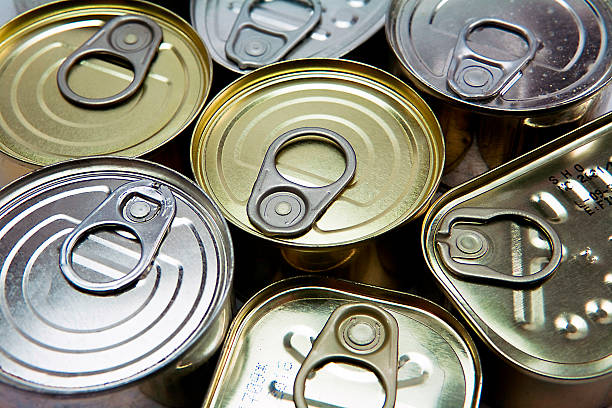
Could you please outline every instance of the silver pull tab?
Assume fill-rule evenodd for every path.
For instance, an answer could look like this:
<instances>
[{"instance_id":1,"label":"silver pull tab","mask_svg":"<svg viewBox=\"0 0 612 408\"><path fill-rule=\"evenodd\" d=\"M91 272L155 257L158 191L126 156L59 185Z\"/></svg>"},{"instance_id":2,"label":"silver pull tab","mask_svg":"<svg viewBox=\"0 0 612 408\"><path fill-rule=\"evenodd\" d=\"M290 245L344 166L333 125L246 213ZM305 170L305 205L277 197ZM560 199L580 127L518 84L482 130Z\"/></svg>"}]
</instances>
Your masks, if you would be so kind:
<instances>
[{"instance_id":1,"label":"silver pull tab","mask_svg":"<svg viewBox=\"0 0 612 408\"><path fill-rule=\"evenodd\" d=\"M301 3L306 3L312 6L312 13L307 21L303 26L291 31L280 31L259 25L250 17L254 5L263 0L246 0L243 4L225 46L225 51L228 58L236 63L242 69L257 68L278 61L283 57L311 32L321 19L322 11L320 0L300 0Z\"/></svg>"},{"instance_id":2,"label":"silver pull tab","mask_svg":"<svg viewBox=\"0 0 612 408\"><path fill-rule=\"evenodd\" d=\"M524 27L501 20L489 18L485 18L473 22L465 26L459 35L447 76L447 81L450 88L464 99L469 100L487 99L496 96L509 83L515 79L519 72L527 63L533 59L540 43L533 32ZM504 61L487 57L473 51L467 44L467 38L476 29L485 26L491 26L507 30L517 34L526 40L528 44L528 51L524 56L516 60Z\"/></svg>"},{"instance_id":3,"label":"silver pull tab","mask_svg":"<svg viewBox=\"0 0 612 408\"><path fill-rule=\"evenodd\" d=\"M340 306L334 311L315 341L309 353L299 369L294 385L293 398L296 408L308 408L305 398L305 382L310 372L319 368L330 362L347 362L356 364L372 370L381 382L386 392L386 398L383 408L394 408L397 391L398 355L399 328L397 322L391 314L378 306L366 303L354 303Z\"/></svg>"},{"instance_id":4,"label":"silver pull tab","mask_svg":"<svg viewBox=\"0 0 612 408\"><path fill-rule=\"evenodd\" d=\"M489 280L494 282L516 284L534 284L549 278L559 265L562 258L562 246L559 236L555 231L544 219L525 211L514 209L467 208L459 208L448 213L441 222L436 239L438 250L444 264L451 272L461 278ZM551 256L547 265L539 271L530 275L516 276L499 272L485 265L475 263L475 261L483 257L489 251L490 247L487 238L476 231L452 226L459 221L488 221L495 218L508 216L518 217L534 224L543 232L551 246Z\"/></svg>"},{"instance_id":5,"label":"silver pull tab","mask_svg":"<svg viewBox=\"0 0 612 408\"><path fill-rule=\"evenodd\" d=\"M66 237L61 248L59 264L62 272L68 281L83 291L103 294L122 290L133 283L150 268L175 215L176 209L176 204L174 196L168 187L153 181L135 181L120 186L97 207ZM142 250L141 257L138 263L131 272L121 278L108 282L92 282L84 279L75 273L71 263L73 250L79 239L89 232L104 226L124 227L138 237Z\"/></svg>"},{"instance_id":6,"label":"silver pull tab","mask_svg":"<svg viewBox=\"0 0 612 408\"><path fill-rule=\"evenodd\" d=\"M162 31L158 24L148 17L136 15L126 15L113 18L109 21L88 40L64 60L57 73L57 81L60 92L69 102L93 108L110 106L124 101L134 95L142 85L162 40ZM90 98L79 95L72 90L68 83L68 75L73 66L84 58L97 55L102 56L107 55L128 63L134 72L134 78L127 88L112 96L101 98Z\"/></svg>"},{"instance_id":7,"label":"silver pull tab","mask_svg":"<svg viewBox=\"0 0 612 408\"><path fill-rule=\"evenodd\" d=\"M356 169L356 158L354 150L348 141L337 133L327 129L316 127L304 127L286 132L277 138L268 148L247 204L247 214L254 226L267 235L295 236L307 232L332 202L343 190L354 176ZM346 167L340 178L331 184L321 187L307 187L292 182L284 178L278 171L275 164L277 155L284 145L294 139L312 135L319 136L329 139L338 145L344 153L346 163Z\"/></svg>"}]
</instances>

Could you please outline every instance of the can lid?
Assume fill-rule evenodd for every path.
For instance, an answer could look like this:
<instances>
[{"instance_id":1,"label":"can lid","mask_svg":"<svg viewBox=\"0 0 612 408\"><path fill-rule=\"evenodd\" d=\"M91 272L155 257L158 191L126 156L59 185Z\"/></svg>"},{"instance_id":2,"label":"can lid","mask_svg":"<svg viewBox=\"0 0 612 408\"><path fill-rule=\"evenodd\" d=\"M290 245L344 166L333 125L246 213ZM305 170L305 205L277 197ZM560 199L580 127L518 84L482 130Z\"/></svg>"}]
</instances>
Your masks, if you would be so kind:
<instances>
[{"instance_id":1,"label":"can lid","mask_svg":"<svg viewBox=\"0 0 612 408\"><path fill-rule=\"evenodd\" d=\"M390 0L369 1L365 0L305 0L293 2L281 1L263 1L243 0L231 2L224 2L205 0L191 0L191 15L192 23L210 51L214 60L232 71L244 73L256 68L282 60L306 58L332 58L339 57L349 52L368 39L382 27Z\"/></svg>"},{"instance_id":2,"label":"can lid","mask_svg":"<svg viewBox=\"0 0 612 408\"><path fill-rule=\"evenodd\" d=\"M31 174L6 187L0 196L0 261L2 265L0 321L0 380L36 392L60 394L99 391L117 387L148 375L180 358L206 333L225 305L231 286L233 262L232 247L227 225L215 205L194 183L167 169L139 160L106 157L71 161L48 167ZM67 271L62 260L64 253L70 267ZM147 267L139 270L139 258ZM132 270L138 274L130 280Z\"/></svg>"},{"instance_id":3,"label":"can lid","mask_svg":"<svg viewBox=\"0 0 612 408\"><path fill-rule=\"evenodd\" d=\"M211 59L196 32L181 18L162 8L149 3L112 1L96 2L73 0L45 5L25 13L14 19L0 30L0 52L5 56L0 63L0 86L8 92L0 103L3 118L0 122L0 151L19 160L38 165L45 165L72 158L109 154L132 157L140 156L153 150L177 135L192 122L203 106L211 84ZM68 57L78 51L111 20L120 16L149 21L153 27L161 28L162 44L151 42L152 62L146 74L122 55L102 57L97 53L82 55L65 75L58 78L58 71ZM65 97L59 84L64 77L68 89L83 97L97 100L130 88L142 75L144 84L132 96L110 107L87 106ZM147 25L140 25L135 32L142 34L138 38L122 29L131 21L114 28L108 35L111 41L114 35L124 35L127 42L119 44L119 49L140 51L146 40L157 36ZM100 52L99 42L94 49Z\"/></svg>"},{"instance_id":4,"label":"can lid","mask_svg":"<svg viewBox=\"0 0 612 408\"><path fill-rule=\"evenodd\" d=\"M480 363L476 348L466 330L447 312L433 303L418 297L337 280L310 276L285 280L271 285L250 299L238 314L228 336L204 407L218 407L245 403L254 408L287 406L289 401L296 401L296 406L343 407L367 406L472 407L478 406L481 384Z\"/></svg>"},{"instance_id":5,"label":"can lid","mask_svg":"<svg viewBox=\"0 0 612 408\"><path fill-rule=\"evenodd\" d=\"M355 243L378 235L417 216L429 201L440 180L444 159L444 146L438 122L427 105L416 93L397 78L371 67L347 61L320 59L307 59L279 63L250 73L227 87L205 109L194 132L191 149L192 167L197 181L214 199L230 222L251 233L289 246L310 247L326 247ZM277 138L287 132L306 128L321 128L341 136L352 146L357 166L352 179L337 196L303 236L292 237L269 237L254 226L247 212L247 203L260 173L268 149ZM333 187L336 179L340 181L352 166L351 155L343 154L336 146L321 140L295 140L276 155L276 167L292 191L320 186ZM289 214L292 207L286 205L287 211L278 207L278 215Z\"/></svg>"},{"instance_id":6,"label":"can lid","mask_svg":"<svg viewBox=\"0 0 612 408\"><path fill-rule=\"evenodd\" d=\"M387 38L408 75L422 90L442 99L457 102L462 105L494 112L518 112L535 111L558 107L585 100L608 82L612 74L612 49L608 45L612 35L612 10L605 1L587 0L516 2L509 0L491 2L486 0L449 2L434 0L410 2L396 0L392 4L387 19Z\"/></svg>"}]
</instances>

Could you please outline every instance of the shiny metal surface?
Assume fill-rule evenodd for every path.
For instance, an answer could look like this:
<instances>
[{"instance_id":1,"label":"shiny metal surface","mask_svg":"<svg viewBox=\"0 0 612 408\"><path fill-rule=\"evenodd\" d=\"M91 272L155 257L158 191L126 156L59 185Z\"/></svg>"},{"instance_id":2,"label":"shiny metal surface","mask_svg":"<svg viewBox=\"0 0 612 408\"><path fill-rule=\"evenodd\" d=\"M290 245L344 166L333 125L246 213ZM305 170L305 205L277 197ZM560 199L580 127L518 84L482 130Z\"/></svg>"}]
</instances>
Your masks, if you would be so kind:
<instances>
[{"instance_id":1,"label":"shiny metal surface","mask_svg":"<svg viewBox=\"0 0 612 408\"><path fill-rule=\"evenodd\" d=\"M387 37L399 60L416 86L438 98L460 104L464 107L492 113L516 114L572 105L583 101L595 93L609 81L612 75L612 48L608 46L612 33L612 9L608 1L594 0L550 0L534 2L496 1L466 1L422 0L416 1L394 0L387 18ZM481 56L498 61L512 61L528 54L529 44L541 43L532 60L497 94L487 99L472 100L454 92L447 84L447 73L455 62L453 53L462 29L477 19L493 19L524 28L533 34L536 39L525 39L523 35L498 24L487 24L466 37L466 45L471 51L466 68L472 69L469 82L476 88L486 79L483 72L488 72L494 79L497 68L491 65L483 67Z\"/></svg>"},{"instance_id":2,"label":"shiny metal surface","mask_svg":"<svg viewBox=\"0 0 612 408\"><path fill-rule=\"evenodd\" d=\"M162 376L170 378L188 374L209 359L220 344L227 326L233 267L232 246L227 226L217 208L192 182L167 169L140 160L105 157L72 161L42 169L6 187L0 197L0 260L2 267L0 317L0 378L3 407L22 406L21 392L71 407L88 398L118 392L118 401L122 401L121 392L154 380L162 384ZM117 189L142 180L159 184L170 191L175 201L176 213L150 270L133 285L111 294L85 291L65 279L59 265L60 247L68 234ZM126 276L138 261L142 249L135 236L119 227L94 231L80 239L72 252L72 264L76 274L90 282L111 282ZM192 391L176 390L160 396L161 402L173 406ZM132 200L118 202L129 210Z\"/></svg>"},{"instance_id":3,"label":"shiny metal surface","mask_svg":"<svg viewBox=\"0 0 612 408\"><path fill-rule=\"evenodd\" d=\"M612 113L502 167L450 191L432 207L425 220L422 239L427 262L448 295L489 347L517 368L524 370L544 382L566 382L553 393L555 406L602 407L612 386L612 341L610 251L612 208ZM530 288L524 288L469 281L452 273L445 267L436 244L436 234L445 217L453 210L467 207L487 209L492 207L534 212L547 221L559 236L563 247L562 261L550 278ZM489 260L499 271L512 276L527 276L541 270L551 257L550 245L534 226L511 216L504 220L483 225L465 224L461 227L482 234L495 249L495 258ZM520 406L536 406L538 392L535 388L531 399ZM517 402L518 395L509 400L508 407ZM580 392L572 392L572 385L581 386ZM541 387L549 391L552 385Z\"/></svg>"},{"instance_id":4,"label":"shiny metal surface","mask_svg":"<svg viewBox=\"0 0 612 408\"><path fill-rule=\"evenodd\" d=\"M218 204L229 221L249 233L287 247L310 249L334 249L373 238L413 219L423 212L439 182L443 166L443 142L437 121L427 106L417 94L396 78L368 66L347 61L320 59L306 59L279 63L250 73L232 84L211 101L198 121L191 144L191 162L196 179ZM352 146L357 159L357 169L353 180L315 223L312 229L299 237L268 237L253 226L247 216L246 205L268 147L282 133L303 127L318 127L328 129L342 135ZM331 184L340 177L347 165L343 153L332 144L314 140L297 141L279 152L276 162L277 169L284 177L303 186L319 186Z\"/></svg>"},{"instance_id":5,"label":"shiny metal surface","mask_svg":"<svg viewBox=\"0 0 612 408\"><path fill-rule=\"evenodd\" d=\"M13 0L4 2L2 9L0 12L0 25L4 24L16 16L30 9L38 6L43 4L51 2L53 0Z\"/></svg>"},{"instance_id":6,"label":"shiny metal surface","mask_svg":"<svg viewBox=\"0 0 612 408\"><path fill-rule=\"evenodd\" d=\"M301 41L284 55L283 60L306 58L340 57L352 50L365 41L383 26L390 0L370 0L320 0L322 11L320 20L305 39ZM250 67L241 67L226 54L226 47L232 46L228 42L235 23L243 7L244 1L220 0L191 0L191 19L193 25L201 36L215 61L232 71L246 73ZM312 1L271 0L271 1L255 1L249 11L251 23L267 31L290 35L304 27L314 16L315 12ZM272 49L281 39L277 36L275 41L261 37L262 43L269 43L268 48ZM255 56L260 53L265 47L258 45L253 49ZM250 37L258 34L250 31Z\"/></svg>"},{"instance_id":7,"label":"shiny metal surface","mask_svg":"<svg viewBox=\"0 0 612 408\"><path fill-rule=\"evenodd\" d=\"M239 312L224 346L212 385L203 407L248 407L252 408L295 407L292 392L296 376L314 341L336 308L359 303L367 303L383 309L396 320L399 330L396 407L478 407L481 386L480 367L475 348L465 330L449 314L433 304L421 298L348 282L312 277L304 277L280 282L267 288L249 301ZM335 361L315 371L306 382L305 395L308 406L329 408L383 406L385 393L374 373L352 365Z\"/></svg>"},{"instance_id":8,"label":"shiny metal surface","mask_svg":"<svg viewBox=\"0 0 612 408\"><path fill-rule=\"evenodd\" d=\"M46 5L23 14L0 29L0 86L9 93L0 102L0 153L3 161L12 161L11 167L17 172L31 166L40 166L76 157L110 154L133 157L146 154L172 139L191 123L203 106L211 81L211 60L196 32L183 20L166 10L153 4L136 1L103 1L97 2L70 0ZM77 49L112 18L129 14L148 17L162 28L163 41L146 77L144 86L129 100L110 109L93 109L75 105L64 98L57 85L57 71L63 60ZM71 70L68 83L75 92L88 98L102 98L116 93L126 88L133 78L131 70L117 63L97 58L89 58L82 61ZM2 184L9 182L1 174Z\"/></svg>"}]
</instances>

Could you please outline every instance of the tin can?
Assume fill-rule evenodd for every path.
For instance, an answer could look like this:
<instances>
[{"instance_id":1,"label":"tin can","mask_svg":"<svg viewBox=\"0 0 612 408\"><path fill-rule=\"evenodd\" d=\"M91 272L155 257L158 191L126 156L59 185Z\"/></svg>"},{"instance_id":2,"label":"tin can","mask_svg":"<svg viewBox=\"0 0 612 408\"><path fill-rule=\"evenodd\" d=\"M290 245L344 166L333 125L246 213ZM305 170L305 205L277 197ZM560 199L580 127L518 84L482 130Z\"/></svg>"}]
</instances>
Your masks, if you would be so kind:
<instances>
[{"instance_id":1,"label":"tin can","mask_svg":"<svg viewBox=\"0 0 612 408\"><path fill-rule=\"evenodd\" d=\"M231 317L231 289L233 270L232 244L227 226L217 207L193 182L166 168L136 159L105 157L70 161L46 167L16 181L3 189L0 195L0 238L2 274L0 398L3 408L30 407L181 407L200 403L203 397L202 386L186 390L180 386L210 359L222 342Z\"/></svg>"},{"instance_id":2,"label":"tin can","mask_svg":"<svg viewBox=\"0 0 612 408\"><path fill-rule=\"evenodd\" d=\"M386 33L402 71L417 88L431 97L434 110L440 118L448 145L471 135L476 136L481 154L491 168L572 130L589 118L588 114L600 101L600 91L612 76L612 49L608 46L612 33L612 9L608 1L588 0L522 2L508 1L463 1L455 2L394 0L387 18Z\"/></svg>"},{"instance_id":3,"label":"tin can","mask_svg":"<svg viewBox=\"0 0 612 408\"><path fill-rule=\"evenodd\" d=\"M418 95L397 78L369 66L347 61L326 59L306 59L282 62L253 72L232 83L209 103L197 123L191 146L191 161L196 180L219 205L226 219L253 238L251 247L273 244L280 249L285 260L294 268L304 271L321 271L335 269L345 264L382 234L413 219L424 212L439 182L444 162L444 145L439 126L432 112Z\"/></svg>"},{"instance_id":4,"label":"tin can","mask_svg":"<svg viewBox=\"0 0 612 408\"><path fill-rule=\"evenodd\" d=\"M187 159L182 160L177 143L166 144L189 126L200 112L211 84L211 59L196 32L184 20L159 6L139 1L115 1L95 2L74 0L52 3L29 11L12 20L0 29L0 86L8 91L0 103L2 118L0 125L0 186L40 166L74 158L109 154L128 157L145 156L180 170Z\"/></svg>"},{"instance_id":5,"label":"tin can","mask_svg":"<svg viewBox=\"0 0 612 408\"><path fill-rule=\"evenodd\" d=\"M448 312L423 298L350 282L314 276L305 276L282 281L264 289L243 306L233 323L203 407L247 407L251 408L298 407L336 407L376 406L393 407L478 407L482 379L479 360L475 346L465 330Z\"/></svg>"},{"instance_id":6,"label":"tin can","mask_svg":"<svg viewBox=\"0 0 612 408\"><path fill-rule=\"evenodd\" d=\"M257 68L283 60L307 58L333 58L340 57L359 46L379 30L384 24L385 17L389 4L389 0L368 1L360 0L306 0L294 2L245 0L239 1L223 0L219 1L199 0L191 0L192 23L210 51L214 60L224 67L236 72L245 73Z\"/></svg>"},{"instance_id":7,"label":"tin can","mask_svg":"<svg viewBox=\"0 0 612 408\"><path fill-rule=\"evenodd\" d=\"M610 256L612 205L612 114L608 114L550 143L451 191L433 205L426 217L423 229L422 242L427 262L445 292L488 347L503 359L502 369L492 370L492 393L505 396L496 402L500 406L539 407L543 405L562 407L601 407L609 405L612 386L612 314Z\"/></svg>"}]
</instances>

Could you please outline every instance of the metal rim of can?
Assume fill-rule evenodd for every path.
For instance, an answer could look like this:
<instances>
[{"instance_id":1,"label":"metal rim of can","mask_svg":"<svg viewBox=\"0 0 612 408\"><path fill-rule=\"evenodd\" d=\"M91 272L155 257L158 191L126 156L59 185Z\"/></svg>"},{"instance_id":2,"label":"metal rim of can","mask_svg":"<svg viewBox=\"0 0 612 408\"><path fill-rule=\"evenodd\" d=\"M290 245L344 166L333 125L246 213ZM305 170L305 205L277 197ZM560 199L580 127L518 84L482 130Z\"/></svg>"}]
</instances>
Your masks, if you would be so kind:
<instances>
[{"instance_id":1,"label":"metal rim of can","mask_svg":"<svg viewBox=\"0 0 612 408\"><path fill-rule=\"evenodd\" d=\"M149 105L160 106L160 98L171 99L175 110L171 116L150 127L146 137L138 136L139 140L125 140L125 131L140 120L142 125L156 115L137 105L145 99L138 94L118 106L125 111L120 118L109 117L108 112L101 111L99 117L94 117L96 109L85 110L70 103L62 97L58 90L51 92L52 102L42 100L47 85L56 83L55 72L67 52L56 58L50 68L43 69L38 81L34 95L25 95L40 103L41 115L48 115L51 119L44 117L34 124L29 123L27 117L21 112L25 124L17 123L33 134L36 139L19 148L20 141L0 142L0 154L5 154L13 160L31 165L41 166L69 159L100 155L123 155L127 157L140 157L154 151L180 134L191 125L204 106L212 83L212 60L200 37L184 19L163 7L141 0L114 0L95 3L83 0L67 0L38 6L16 17L0 29L0 49L19 53L22 37L36 35L38 29L55 32L49 36L66 34L57 28L67 19L77 29L81 28L74 22L83 17L95 27L100 27L107 19L128 13L147 16L162 27L164 38L158 54L174 52L173 60L163 63L164 74L158 74L155 64L163 56L157 55L148 77L156 77L160 84L154 96L147 100ZM97 152L80 139L92 136L86 131L74 135L74 129L69 128L73 123L78 128L79 115L92 115L94 124L81 125L90 131L109 127L115 119L120 124L108 136L100 135ZM168 98L168 95L157 97L172 79L165 76L167 71L174 75L177 71L186 76L183 85L196 79L202 83L202 87L185 86L184 90L194 89L187 102L185 93ZM68 126L63 131L68 133L67 140L62 140L51 125ZM63 44L65 48L77 47L94 32L87 30L82 39L76 39L72 45ZM110 137L119 133L123 139L119 139L114 146L106 145ZM38 146L57 143L53 151L43 152ZM180 67L178 71L173 63L187 64L186 60L195 68ZM35 128L42 123L47 123L47 131ZM94 68L101 72L109 70L107 66ZM109 73L123 79L123 72ZM6 58L3 64L8 64L16 58ZM17 96L8 99L12 106L13 99L19 104ZM20 75L23 76L26 68L20 66ZM14 133L10 128L4 130L3 134ZM112 64L113 68L128 69ZM60 104L62 110L53 112ZM60 37L56 42L61 46L62 42ZM41 42L53 40L45 37ZM27 103L31 111L34 104ZM9 89L18 88L14 83ZM97 20L93 14L100 13ZM178 40L169 44L167 40ZM29 57L28 66L33 65ZM143 127L138 127L141 135ZM25 139L22 132L20 139ZM68 113L69 117L61 118Z\"/></svg>"},{"instance_id":2,"label":"metal rim of can","mask_svg":"<svg viewBox=\"0 0 612 408\"><path fill-rule=\"evenodd\" d=\"M468 301L465 293L458 289L454 282L462 280L455 277L441 261L435 243L435 233L445 215L458 204L480 195L492 188L498 188L509 183L514 179L528 173L528 165L542 165L562 154L567 154L585 147L585 145L610 132L612 128L612 112L601 117L532 151L450 190L436 200L430 207L425 215L421 233L422 252L428 267L436 279L445 295L488 347L512 366L537 378L550 382L561 382L571 384L609 379L611 374L609 363L605 369L605 360L609 362L612 356L609 355L596 361L591 360L582 362L559 362L531 355L520 348L514 342L490 327L490 319L484 320ZM510 287L505 289L520 292L520 287ZM563 372L563 367L571 367L572 373ZM567 262L565 251L568 249L564 247L563 262ZM553 350L553 344L546 345ZM541 285L546 286L546 281Z\"/></svg>"},{"instance_id":3,"label":"metal rim of can","mask_svg":"<svg viewBox=\"0 0 612 408\"><path fill-rule=\"evenodd\" d=\"M202 18L207 16L208 12L205 11L198 13L197 9L203 7L202 3L206 3L206 7L215 2L207 0L190 0L190 15L192 24L201 36L205 44L209 48L213 58L217 63L234 72L239 73L247 73L252 71L252 69L240 69L236 63L228 59L225 53L224 46L215 46L215 43L221 40L211 38L209 29L202 29L203 25L198 23ZM321 51L308 55L299 52L299 44L292 50L289 53L283 60L293 59L314 58L338 58L348 53L366 41L380 29L385 23L385 18L384 13L381 13L381 17L372 24L364 24L357 39L342 47L335 46L329 51L325 52ZM348 28L339 26L346 25L350 28L358 19L355 14L350 14L353 18L351 19L344 16L332 25L341 32ZM337 10L339 13L358 10L369 2L358 0L353 2L349 2L349 7ZM322 38L328 41L327 38L332 35L330 32L314 33L319 27L317 25L311 35L317 35L317 40L304 39L303 42L315 41L320 43ZM336 19L324 14L326 20L333 21ZM359 14L367 16L370 12L359 11ZM234 20L226 25L231 29ZM383 7L386 14L387 7ZM228 10L236 17L232 10ZM292 54L298 54L294 58ZM324 9L323 13L329 12ZM212 26L208 23L206 27ZM215 17L214 21L218 21ZM326 0L321 0L322 3Z\"/></svg>"},{"instance_id":4,"label":"metal rim of can","mask_svg":"<svg viewBox=\"0 0 612 408\"><path fill-rule=\"evenodd\" d=\"M316 298L339 299L344 303L365 302L377 305L389 310L401 313L401 308L421 313L426 317L443 323L449 332L453 332L464 341L465 353L473 364L474 382L473 396L466 395L465 407L478 407L482 390L482 366L476 345L465 327L448 311L427 299L418 296L350 281L316 275L303 275L276 282L261 290L247 301L237 314L232 322L221 351L221 356L214 373L203 406L209 408L213 406L218 391L228 379L228 369L232 367L233 356L237 348L237 341L241 339L245 331L253 328L248 325L253 320L260 321L267 313L284 305L283 298L290 297L290 301L308 298L308 293L314 293ZM326 310L325 322L333 310ZM466 364L461 366L466 370ZM325 296L320 295L325 291Z\"/></svg>"},{"instance_id":5,"label":"metal rim of can","mask_svg":"<svg viewBox=\"0 0 612 408\"><path fill-rule=\"evenodd\" d=\"M416 92L395 77L383 71L365 64L339 59L313 59L284 61L261 68L240 78L229 85L210 101L197 122L191 142L191 166L197 182L219 204L224 215L231 223L256 236L286 246L300 248L315 248L349 246L375 237L391 229L406 223L424 212L440 181L444 162L444 142L439 124L430 108ZM410 124L423 133L418 141L404 128L396 129L403 141L413 146L417 141L428 145L423 150L428 158L427 176L421 180L422 187L417 194L419 198L402 207L400 215L391 215L392 220L373 230L342 239L327 239L317 242L309 241L309 233L297 238L281 238L266 236L252 226L246 215L246 208L229 208L225 205L232 205L212 184L205 168L206 163L215 163L221 155L222 148L207 145L212 134L218 135L215 131L215 126L222 128L226 136L230 131L220 121L223 116L233 117L229 110L236 111L235 102L243 107L249 104L248 97L259 92L265 93L267 87L273 88L277 84L290 83L294 80L300 80L303 76L307 81L312 77L316 80L329 77L331 81L341 81L346 87L359 86L370 91L386 103L392 113L385 112L388 117L374 119L384 123L385 119L395 121L404 114L409 117ZM262 154L251 164L259 169L267 147L259 143L257 155ZM359 157L362 152L354 146L357 156L357 173L347 190L359 182ZM260 135L272 139L279 135L266 135L264 130ZM351 142L351 138L346 133L336 129L341 134ZM359 138L368 133L359 128ZM255 171L252 175L253 183L257 175ZM350 118L342 117L343 121L350 122ZM308 126L319 126L308 121ZM397 200L408 200L404 195ZM277 126L279 134L284 130ZM335 207L333 202L327 211ZM253 184L248 185L249 193ZM336 228L349 229L344 226Z\"/></svg>"},{"instance_id":6,"label":"metal rim of can","mask_svg":"<svg viewBox=\"0 0 612 408\"><path fill-rule=\"evenodd\" d=\"M130 179L141 180L151 180L170 187L177 201L183 203L183 217L185 212L195 215L217 247L213 250L219 262L214 266L218 275L216 284L209 296L204 312L193 326L193 331L182 335L183 343L174 345L168 353L145 368L136 370L128 376L115 380L87 386L60 386L45 384L4 372L0 373L0 382L30 392L41 393L56 396L83 396L87 394L111 391L132 385L163 371L194 350L198 351L203 347L199 342L212 330L219 315L227 309L231 298L232 288L234 256L229 228L218 207L193 181L170 169L145 160L120 157L106 156L70 160L42 168L16 180L4 188L0 197L0 212L14 211L18 199L30 200L29 194L35 195L42 192L45 186L50 189L68 185L81 177L106 181L113 177L121 184ZM65 284L74 291L74 296L83 294L66 281ZM211 349L216 350L222 341L222 337L207 340L220 342ZM192 320L197 311L192 310L187 318ZM206 361L192 361L195 368ZM133 289L128 289L115 295L120 296ZM201 300L205 295L201 293L195 297ZM58 266L59 280L63 278ZM210 358L209 354L197 358ZM149 300L153 295L149 294L145 296ZM126 365L119 365L120 370ZM199 241L198 246L205 245ZM208 262L204 263L208 269ZM42 317L43 323L47 319ZM141 309L145 306L137 306Z\"/></svg>"},{"instance_id":7,"label":"metal rim of can","mask_svg":"<svg viewBox=\"0 0 612 408\"><path fill-rule=\"evenodd\" d=\"M411 22L405 20L415 17L416 9L425 1L413 2L407 2L400 0L392 0L386 21L385 28L387 40L391 46L396 60L400 63L402 71L419 90L435 97L454 106L471 111L494 115L523 116L527 114L552 114L556 112L562 112L569 108L582 103L595 95L603 88L612 81L612 52L610 48L600 47L600 51L606 54L604 58L598 57L597 61L603 59L607 64L607 68L588 84L574 87L566 92L566 97L555 96L548 105L540 103L533 106L517 106L517 101L503 101L496 104L497 98L490 99L483 102L462 99L458 94L454 93L446 86L442 89L427 79L426 75L431 75L420 68L416 68L414 64L425 64L412 48L408 49L402 46L402 36L398 30L411 26ZM600 24L607 33L608 42L612 36L612 13L607 5L595 0L584 0L584 7L590 11L596 18L601 18ZM440 10L436 9L430 17L431 21ZM455 21L452 26L455 30L461 22ZM539 3L536 7L540 10L546 10ZM573 18L579 14L571 10ZM516 78L509 82L509 86L513 85ZM550 35L555 36L554 29ZM602 44L608 43L604 38ZM575 92L578 88L582 92Z\"/></svg>"}]
</instances>

